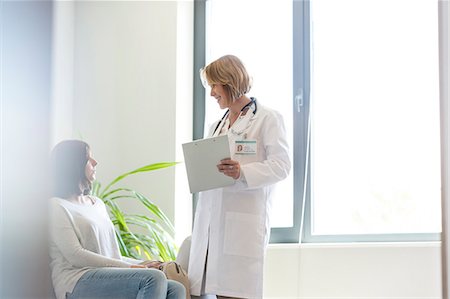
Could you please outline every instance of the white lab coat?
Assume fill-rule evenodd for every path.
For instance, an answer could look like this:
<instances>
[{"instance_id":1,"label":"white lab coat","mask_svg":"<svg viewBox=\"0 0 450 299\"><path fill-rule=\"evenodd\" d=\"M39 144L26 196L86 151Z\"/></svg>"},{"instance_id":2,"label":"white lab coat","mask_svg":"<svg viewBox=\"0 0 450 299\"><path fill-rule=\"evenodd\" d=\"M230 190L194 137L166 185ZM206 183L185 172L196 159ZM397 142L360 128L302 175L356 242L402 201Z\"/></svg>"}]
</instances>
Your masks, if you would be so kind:
<instances>
[{"instance_id":1,"label":"white lab coat","mask_svg":"<svg viewBox=\"0 0 450 299\"><path fill-rule=\"evenodd\" d=\"M263 284L263 269L265 252L269 239L270 227L269 219L271 202L271 192L275 183L287 177L291 166L287 141L282 115L257 103L257 110L254 115L251 108L246 113L253 115L242 122L236 121L232 128L227 132L229 138L231 158L240 162L241 168L241 176L232 186L201 192L196 210L192 238L189 263L189 275L192 295L213 294L231 297L246 298L262 298ZM235 154L236 140L256 140L257 149L256 154L244 155ZM211 127L210 136L211 136L218 123Z\"/></svg>"}]
</instances>

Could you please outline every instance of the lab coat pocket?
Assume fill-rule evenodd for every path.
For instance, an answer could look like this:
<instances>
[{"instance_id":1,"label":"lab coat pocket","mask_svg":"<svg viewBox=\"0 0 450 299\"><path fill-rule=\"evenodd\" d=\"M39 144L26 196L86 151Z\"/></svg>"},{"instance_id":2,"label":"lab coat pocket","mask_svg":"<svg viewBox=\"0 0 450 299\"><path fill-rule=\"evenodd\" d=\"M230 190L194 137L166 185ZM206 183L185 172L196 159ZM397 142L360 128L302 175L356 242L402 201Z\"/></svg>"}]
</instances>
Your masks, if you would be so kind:
<instances>
[{"instance_id":1,"label":"lab coat pocket","mask_svg":"<svg viewBox=\"0 0 450 299\"><path fill-rule=\"evenodd\" d=\"M243 256L257 258L264 256L264 223L262 217L253 214L232 212L227 212L225 219L224 246L224 254Z\"/></svg>"}]
</instances>

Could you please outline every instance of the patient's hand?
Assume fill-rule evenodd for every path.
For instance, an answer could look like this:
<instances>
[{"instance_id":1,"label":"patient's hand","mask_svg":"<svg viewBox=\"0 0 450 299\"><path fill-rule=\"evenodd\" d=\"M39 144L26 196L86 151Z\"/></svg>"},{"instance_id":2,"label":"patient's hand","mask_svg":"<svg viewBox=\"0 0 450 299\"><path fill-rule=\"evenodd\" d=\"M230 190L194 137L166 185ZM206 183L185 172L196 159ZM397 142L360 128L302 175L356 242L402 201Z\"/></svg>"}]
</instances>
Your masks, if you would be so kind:
<instances>
[{"instance_id":1,"label":"patient's hand","mask_svg":"<svg viewBox=\"0 0 450 299\"><path fill-rule=\"evenodd\" d=\"M162 263L161 261L157 261L153 260L154 261L148 260L146 261L145 261L139 264L140 265L141 265L147 268L152 268L159 269L159 268Z\"/></svg>"},{"instance_id":2,"label":"patient's hand","mask_svg":"<svg viewBox=\"0 0 450 299\"><path fill-rule=\"evenodd\" d=\"M147 268L143 265L138 265L140 264L136 265L131 265L130 268Z\"/></svg>"}]
</instances>

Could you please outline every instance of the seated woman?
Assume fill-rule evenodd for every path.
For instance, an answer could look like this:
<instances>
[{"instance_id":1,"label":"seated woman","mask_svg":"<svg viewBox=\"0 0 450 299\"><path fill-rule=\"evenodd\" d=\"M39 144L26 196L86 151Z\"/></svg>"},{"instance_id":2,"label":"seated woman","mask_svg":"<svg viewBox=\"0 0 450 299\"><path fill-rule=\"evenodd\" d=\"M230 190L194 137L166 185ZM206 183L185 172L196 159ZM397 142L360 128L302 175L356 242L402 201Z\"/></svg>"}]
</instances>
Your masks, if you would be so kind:
<instances>
[{"instance_id":1,"label":"seated woman","mask_svg":"<svg viewBox=\"0 0 450 299\"><path fill-rule=\"evenodd\" d=\"M51 154L53 177L53 197L50 206L51 223L50 228L50 251L52 279L57 299L70 298L90 298L94 299L106 298L123 299L127 298L176 299L185 299L185 289L183 285L175 281L167 280L163 272L159 270L146 267L141 261L121 256L113 225L108 215L105 205L101 199L88 195L95 177L97 161L93 158L88 144L78 140L67 140L56 145Z\"/></svg>"}]
</instances>

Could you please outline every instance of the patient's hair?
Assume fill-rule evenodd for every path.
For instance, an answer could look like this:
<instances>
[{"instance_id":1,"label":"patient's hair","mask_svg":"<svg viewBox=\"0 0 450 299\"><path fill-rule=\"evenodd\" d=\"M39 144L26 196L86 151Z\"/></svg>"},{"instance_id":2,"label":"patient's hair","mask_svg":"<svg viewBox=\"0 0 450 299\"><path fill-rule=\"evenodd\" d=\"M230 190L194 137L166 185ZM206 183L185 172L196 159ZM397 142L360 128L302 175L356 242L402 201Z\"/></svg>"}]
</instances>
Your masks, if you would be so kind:
<instances>
[{"instance_id":1,"label":"patient's hair","mask_svg":"<svg viewBox=\"0 0 450 299\"><path fill-rule=\"evenodd\" d=\"M86 177L85 170L89 157L89 145L83 141L77 140L66 140L57 144L53 149L51 155L52 189L52 195L56 197L64 198L66 199L74 195L88 194L91 188L91 184Z\"/></svg>"},{"instance_id":2,"label":"patient's hair","mask_svg":"<svg viewBox=\"0 0 450 299\"><path fill-rule=\"evenodd\" d=\"M244 65L238 57L231 55L225 55L214 61L200 70L200 74L203 81L206 81L207 85L219 84L224 86L230 97L233 100L237 99L249 92L251 88L251 79Z\"/></svg>"}]
</instances>

